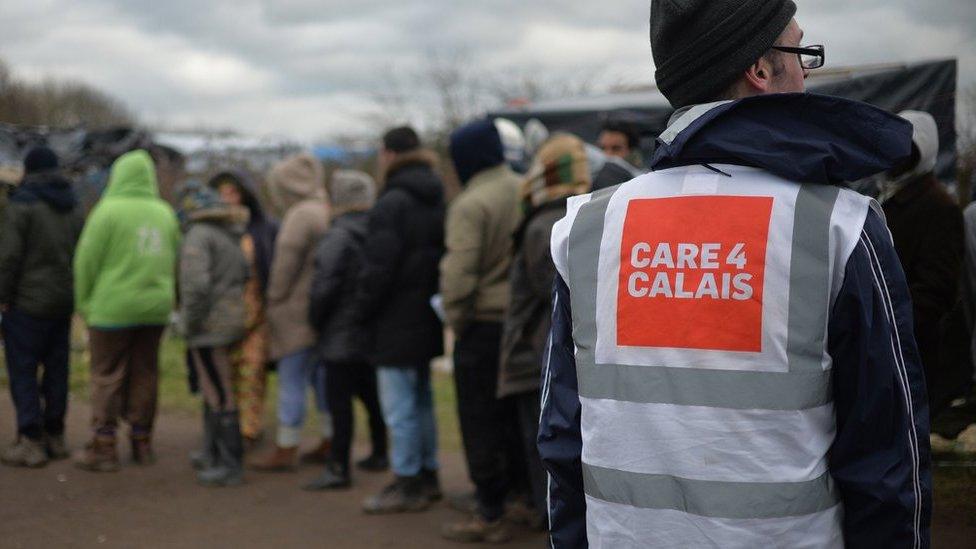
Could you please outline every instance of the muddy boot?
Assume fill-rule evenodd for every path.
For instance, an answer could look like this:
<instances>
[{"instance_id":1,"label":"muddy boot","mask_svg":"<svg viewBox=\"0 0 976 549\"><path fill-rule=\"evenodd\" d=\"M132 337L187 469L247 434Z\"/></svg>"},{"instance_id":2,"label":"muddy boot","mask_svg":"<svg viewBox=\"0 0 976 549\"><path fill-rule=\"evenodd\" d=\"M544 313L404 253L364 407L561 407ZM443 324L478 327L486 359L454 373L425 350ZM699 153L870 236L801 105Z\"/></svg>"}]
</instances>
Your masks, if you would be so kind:
<instances>
[{"instance_id":1,"label":"muddy boot","mask_svg":"<svg viewBox=\"0 0 976 549\"><path fill-rule=\"evenodd\" d=\"M146 466L153 465L156 461L156 457L151 442L151 434L147 432L141 432L139 433L132 433L130 437L131 453L131 462L137 465Z\"/></svg>"},{"instance_id":2,"label":"muddy boot","mask_svg":"<svg viewBox=\"0 0 976 549\"><path fill-rule=\"evenodd\" d=\"M324 437L315 448L305 453L301 454L300 461L303 464L316 464L323 465L328 463L331 453L331 440Z\"/></svg>"},{"instance_id":3,"label":"muddy boot","mask_svg":"<svg viewBox=\"0 0 976 549\"><path fill-rule=\"evenodd\" d=\"M429 507L430 501L423 492L419 475L412 477L396 477L395 481L383 489L380 493L365 500L363 504L363 510L368 514L386 514L408 512L417 512L425 510Z\"/></svg>"},{"instance_id":4,"label":"muddy boot","mask_svg":"<svg viewBox=\"0 0 976 549\"><path fill-rule=\"evenodd\" d=\"M317 478L303 486L303 490L314 491L342 489L351 487L351 479L347 468L335 462L326 463L325 471Z\"/></svg>"},{"instance_id":5,"label":"muddy boot","mask_svg":"<svg viewBox=\"0 0 976 549\"><path fill-rule=\"evenodd\" d=\"M217 452L217 457L213 466L198 473L197 480L201 485L218 487L239 485L243 483L243 442L240 430L238 411L222 412L212 414L214 426L214 439Z\"/></svg>"},{"instance_id":6,"label":"muddy boot","mask_svg":"<svg viewBox=\"0 0 976 549\"><path fill-rule=\"evenodd\" d=\"M456 542L469 543L505 543L511 539L511 533L508 526L501 519L489 522L480 517L475 517L468 520L444 525L441 533L443 538Z\"/></svg>"},{"instance_id":7,"label":"muddy boot","mask_svg":"<svg viewBox=\"0 0 976 549\"><path fill-rule=\"evenodd\" d=\"M50 460L61 460L70 457L70 453L67 448L64 433L58 434L46 434L44 440L46 452Z\"/></svg>"},{"instance_id":8,"label":"muddy boot","mask_svg":"<svg viewBox=\"0 0 976 549\"><path fill-rule=\"evenodd\" d=\"M48 462L48 457L43 443L39 440L34 440L26 436L19 436L16 442L6 449L0 456L0 462L6 465L36 468L45 466Z\"/></svg>"},{"instance_id":9,"label":"muddy boot","mask_svg":"<svg viewBox=\"0 0 976 549\"><path fill-rule=\"evenodd\" d=\"M94 439L80 452L75 456L75 465L81 469L94 472L114 472L120 470L121 467L116 450L115 437L107 435L96 435Z\"/></svg>"},{"instance_id":10,"label":"muddy boot","mask_svg":"<svg viewBox=\"0 0 976 549\"><path fill-rule=\"evenodd\" d=\"M296 466L296 459L298 451L297 447L285 448L276 445L271 453L248 462L248 467L255 470L266 472L283 472L294 471Z\"/></svg>"},{"instance_id":11,"label":"muddy boot","mask_svg":"<svg viewBox=\"0 0 976 549\"><path fill-rule=\"evenodd\" d=\"M208 406L204 403L203 416L203 442L200 450L193 451L190 455L191 464L194 470L201 471L215 465L217 458L217 450L215 438L215 430L213 414Z\"/></svg>"}]
</instances>

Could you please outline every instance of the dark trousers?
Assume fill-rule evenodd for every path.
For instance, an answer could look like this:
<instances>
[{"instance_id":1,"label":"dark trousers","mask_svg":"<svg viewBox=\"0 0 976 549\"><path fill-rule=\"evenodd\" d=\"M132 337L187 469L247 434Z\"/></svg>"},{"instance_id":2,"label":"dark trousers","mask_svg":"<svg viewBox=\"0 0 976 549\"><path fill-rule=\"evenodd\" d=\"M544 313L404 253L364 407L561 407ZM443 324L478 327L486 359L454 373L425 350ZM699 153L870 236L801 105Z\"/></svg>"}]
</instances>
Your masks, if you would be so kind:
<instances>
[{"instance_id":1,"label":"dark trousers","mask_svg":"<svg viewBox=\"0 0 976 549\"><path fill-rule=\"evenodd\" d=\"M44 319L15 310L11 310L3 314L2 324L5 352L11 394L16 410L18 433L35 440L41 439L45 432L54 435L63 434L68 395L70 334L71 319ZM44 366L40 383L38 383L38 372L40 364Z\"/></svg>"},{"instance_id":2,"label":"dark trousers","mask_svg":"<svg viewBox=\"0 0 976 549\"><path fill-rule=\"evenodd\" d=\"M378 396L376 371L372 365L364 362L326 362L325 367L327 401L331 412L334 430L331 451L332 460L343 467L344 471L349 471L350 452L354 429L352 398L357 395L367 410L373 454L385 456L387 452L387 433Z\"/></svg>"},{"instance_id":3,"label":"dark trousers","mask_svg":"<svg viewBox=\"0 0 976 549\"><path fill-rule=\"evenodd\" d=\"M526 470L529 487L529 494L533 506L537 512L544 516L548 515L547 504L547 474L542 464L538 449L537 442L541 403L541 394L538 390L530 393L519 394L514 397L518 413L519 425L523 446L523 450L526 461Z\"/></svg>"},{"instance_id":4,"label":"dark trousers","mask_svg":"<svg viewBox=\"0 0 976 549\"><path fill-rule=\"evenodd\" d=\"M461 432L470 477L475 486L479 512L485 520L494 521L503 514L506 496L519 489L523 476L520 465L524 463L520 438L517 434L518 419L513 399L496 399L499 355L502 325L494 322L476 322L469 326L457 340L454 352L454 375Z\"/></svg>"},{"instance_id":5,"label":"dark trousers","mask_svg":"<svg viewBox=\"0 0 976 549\"><path fill-rule=\"evenodd\" d=\"M119 418L123 418L130 424L133 434L145 435L151 432L156 412L158 393L158 355L163 326L146 326L120 329L89 329L89 338L91 358L92 416L92 426L98 433L114 436Z\"/></svg>"},{"instance_id":6,"label":"dark trousers","mask_svg":"<svg viewBox=\"0 0 976 549\"><path fill-rule=\"evenodd\" d=\"M232 384L233 374L229 347L201 347L189 349L187 353L197 377L199 388L203 396L205 404L214 412L232 412L237 410L233 382Z\"/></svg>"}]
</instances>

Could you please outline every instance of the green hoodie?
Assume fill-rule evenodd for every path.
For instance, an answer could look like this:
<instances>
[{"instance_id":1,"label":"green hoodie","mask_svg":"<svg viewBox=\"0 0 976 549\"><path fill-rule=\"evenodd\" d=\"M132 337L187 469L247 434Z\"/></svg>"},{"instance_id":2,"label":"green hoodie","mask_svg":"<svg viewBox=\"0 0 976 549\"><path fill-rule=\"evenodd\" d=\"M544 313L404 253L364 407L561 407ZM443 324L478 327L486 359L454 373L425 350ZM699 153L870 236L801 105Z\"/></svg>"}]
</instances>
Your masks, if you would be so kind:
<instances>
[{"instance_id":1,"label":"green hoodie","mask_svg":"<svg viewBox=\"0 0 976 549\"><path fill-rule=\"evenodd\" d=\"M148 153L141 149L123 155L113 164L108 185L104 195L92 211L83 229L74 259L75 297L76 308L90 327L111 328L167 324L175 299L175 268L180 236L178 221L171 207L159 197L154 165Z\"/></svg>"}]
</instances>

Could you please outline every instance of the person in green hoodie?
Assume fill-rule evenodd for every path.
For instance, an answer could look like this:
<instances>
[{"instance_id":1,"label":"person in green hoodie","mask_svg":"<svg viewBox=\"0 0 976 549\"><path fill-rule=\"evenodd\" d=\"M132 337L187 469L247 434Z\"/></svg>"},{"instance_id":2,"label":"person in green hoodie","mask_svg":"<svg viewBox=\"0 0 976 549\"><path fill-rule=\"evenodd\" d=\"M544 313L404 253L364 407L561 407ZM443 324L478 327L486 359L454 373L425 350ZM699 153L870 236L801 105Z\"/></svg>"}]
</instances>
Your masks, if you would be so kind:
<instances>
[{"instance_id":1,"label":"person in green hoodie","mask_svg":"<svg viewBox=\"0 0 976 549\"><path fill-rule=\"evenodd\" d=\"M90 347L93 439L76 459L76 466L90 471L117 471L120 467L115 445L117 421L121 418L130 424L133 462L147 465L154 460L151 443L151 435L156 408L158 384L158 354L160 339L175 303L175 269L180 240L179 224L171 207L159 197L154 162L145 150L136 150L121 156L114 162L106 191L91 213L82 232L74 260L74 285L76 309L88 326Z\"/></svg>"}]
</instances>

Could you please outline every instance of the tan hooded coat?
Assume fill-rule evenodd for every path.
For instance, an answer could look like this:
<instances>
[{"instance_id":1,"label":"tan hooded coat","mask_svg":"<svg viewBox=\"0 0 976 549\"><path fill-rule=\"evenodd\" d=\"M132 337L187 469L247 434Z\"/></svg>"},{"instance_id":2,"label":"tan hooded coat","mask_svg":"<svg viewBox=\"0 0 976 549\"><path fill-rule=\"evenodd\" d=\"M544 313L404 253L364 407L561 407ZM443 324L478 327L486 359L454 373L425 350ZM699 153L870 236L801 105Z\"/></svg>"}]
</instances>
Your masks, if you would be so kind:
<instances>
[{"instance_id":1,"label":"tan hooded coat","mask_svg":"<svg viewBox=\"0 0 976 549\"><path fill-rule=\"evenodd\" d=\"M308 322L308 299L314 268L314 250L319 240L328 228L329 210L325 197L324 169L317 159L305 154L290 157L272 168L267 178L269 197L275 210L286 212L277 237L267 292L267 316L270 334L270 359L276 360L312 347L316 340L316 334Z\"/></svg>"}]
</instances>

